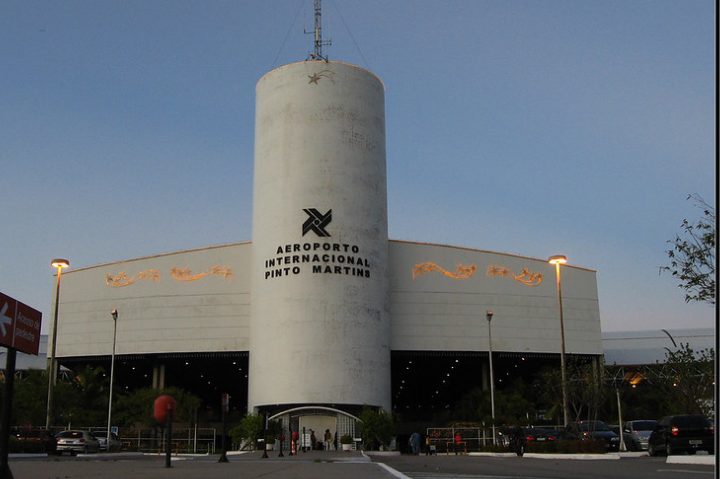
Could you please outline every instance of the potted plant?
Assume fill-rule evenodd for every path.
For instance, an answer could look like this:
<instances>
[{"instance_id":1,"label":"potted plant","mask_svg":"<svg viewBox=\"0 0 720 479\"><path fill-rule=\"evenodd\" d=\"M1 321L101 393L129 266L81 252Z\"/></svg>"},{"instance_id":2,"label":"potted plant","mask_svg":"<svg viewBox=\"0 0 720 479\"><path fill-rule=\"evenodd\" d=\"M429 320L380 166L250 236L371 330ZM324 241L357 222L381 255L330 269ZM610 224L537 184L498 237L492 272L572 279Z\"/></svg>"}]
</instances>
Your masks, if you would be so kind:
<instances>
[{"instance_id":1,"label":"potted plant","mask_svg":"<svg viewBox=\"0 0 720 479\"><path fill-rule=\"evenodd\" d=\"M273 435L269 434L266 438L266 450L274 450L276 439L277 438Z\"/></svg>"},{"instance_id":2,"label":"potted plant","mask_svg":"<svg viewBox=\"0 0 720 479\"><path fill-rule=\"evenodd\" d=\"M340 442L342 446L343 451L348 451L352 450L353 438L349 435L347 434L340 437Z\"/></svg>"}]
</instances>

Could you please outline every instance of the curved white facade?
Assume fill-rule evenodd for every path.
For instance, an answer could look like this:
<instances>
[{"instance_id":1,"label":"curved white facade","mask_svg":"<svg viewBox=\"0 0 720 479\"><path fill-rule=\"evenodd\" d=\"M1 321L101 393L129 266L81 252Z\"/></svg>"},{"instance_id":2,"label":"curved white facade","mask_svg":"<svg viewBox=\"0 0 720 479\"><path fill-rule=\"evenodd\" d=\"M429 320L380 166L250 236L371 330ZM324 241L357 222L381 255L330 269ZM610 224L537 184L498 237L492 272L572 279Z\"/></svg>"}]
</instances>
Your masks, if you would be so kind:
<instances>
[{"instance_id":1,"label":"curved white facade","mask_svg":"<svg viewBox=\"0 0 720 479\"><path fill-rule=\"evenodd\" d=\"M390 407L390 363L387 282L388 244L384 104L384 86L374 74L351 65L335 62L313 61L287 65L265 75L257 85L254 183L252 289L249 395L249 407L278 404L343 404Z\"/></svg>"},{"instance_id":2,"label":"curved white facade","mask_svg":"<svg viewBox=\"0 0 720 479\"><path fill-rule=\"evenodd\" d=\"M109 312L115 308L120 312L117 341L117 354L221 352L248 351L257 329L251 329L251 254L254 247L250 242L179 252L63 272L57 350L58 358L107 355L112 348L113 326ZM554 266L542 259L443 245L389 241L389 277L388 294L390 331L372 341L389 343L391 351L488 351L487 327L484 316L486 310L493 310L493 350L497 352L531 352L556 354L560 351L559 318ZM566 349L569 354L598 355L603 354L596 275L594 270L567 265L562 267L564 325L566 336ZM463 279L454 279L443 272L454 273L458 264L476 267L473 275ZM276 351L275 341L302 342L306 336L273 338L266 349ZM438 267L413 278L415 266L430 262ZM297 360L291 357L288 365L277 364L275 368L297 369ZM540 280L526 284L521 274L525 270ZM324 365L321 373L322 391L329 390ZM282 330L274 330L274 336L282 336Z\"/></svg>"}]
</instances>

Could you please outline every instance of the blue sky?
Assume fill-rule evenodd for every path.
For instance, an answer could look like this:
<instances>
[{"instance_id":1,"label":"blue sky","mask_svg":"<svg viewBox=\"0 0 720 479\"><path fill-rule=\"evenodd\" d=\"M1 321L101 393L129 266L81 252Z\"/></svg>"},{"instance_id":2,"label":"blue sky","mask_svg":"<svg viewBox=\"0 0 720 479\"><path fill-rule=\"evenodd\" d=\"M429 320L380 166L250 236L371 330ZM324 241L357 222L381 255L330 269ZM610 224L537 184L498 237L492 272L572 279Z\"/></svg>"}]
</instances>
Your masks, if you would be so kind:
<instances>
[{"instance_id":1,"label":"blue sky","mask_svg":"<svg viewBox=\"0 0 720 479\"><path fill-rule=\"evenodd\" d=\"M711 0L592 1L326 0L323 4L323 32L329 58L371 69L385 84L390 238L453 245L541 258L564 253L571 264L597 270L602 331L714 327L714 309L706 304L687 304L671 275L657 273L684 218L696 220L701 212L686 196L697 193L713 204L716 196L716 97L715 2ZM283 64L305 60L312 49L313 4L311 0L225 1L155 0L35 0L31 2L0 1L0 291L42 311L47 332L54 289L52 258L69 258L72 269L149 255L251 240L255 84L266 72Z\"/></svg>"}]
</instances>

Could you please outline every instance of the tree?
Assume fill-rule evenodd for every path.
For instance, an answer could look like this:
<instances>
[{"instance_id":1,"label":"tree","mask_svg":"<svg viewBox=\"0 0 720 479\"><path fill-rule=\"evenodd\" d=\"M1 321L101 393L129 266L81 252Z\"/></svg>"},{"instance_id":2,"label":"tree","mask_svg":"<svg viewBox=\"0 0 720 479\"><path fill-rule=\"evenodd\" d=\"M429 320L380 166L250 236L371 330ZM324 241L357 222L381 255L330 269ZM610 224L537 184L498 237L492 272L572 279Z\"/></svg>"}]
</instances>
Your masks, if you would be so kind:
<instances>
[{"instance_id":1,"label":"tree","mask_svg":"<svg viewBox=\"0 0 720 479\"><path fill-rule=\"evenodd\" d=\"M265 433L264 426L264 416L260 414L248 413L241 421L239 425L228 431L233 443L240 445L244 439L253 445L257 443L259 439L263 437ZM275 437L281 434L280 426L278 420L268 420L268 437Z\"/></svg>"},{"instance_id":2,"label":"tree","mask_svg":"<svg viewBox=\"0 0 720 479\"><path fill-rule=\"evenodd\" d=\"M686 290L685 302L693 301L706 302L715 305L715 275L716 217L715 208L707 203L697 194L688 196L688 200L692 198L703 212L703 217L694 224L686 219L682 222L683 235L677 235L675 239L667 242L673 244L673 248L666 252L670 259L670 266L661 267L660 272L669 272L680 281L679 288Z\"/></svg>"},{"instance_id":3,"label":"tree","mask_svg":"<svg viewBox=\"0 0 720 479\"><path fill-rule=\"evenodd\" d=\"M364 443L368 450L373 450L382 447L387 449L392 441L394 430L394 424L392 418L387 412L382 409L376 410L366 405L363 410L360 416L361 424L361 431Z\"/></svg>"},{"instance_id":4,"label":"tree","mask_svg":"<svg viewBox=\"0 0 720 479\"><path fill-rule=\"evenodd\" d=\"M109 381L102 367L93 368L89 366L85 366L79 369L75 370L68 385L70 390L66 394L62 393L64 385L58 387L58 400L57 404L58 410L71 415L73 423L89 427L104 423L107 413L109 387Z\"/></svg>"},{"instance_id":5,"label":"tree","mask_svg":"<svg viewBox=\"0 0 720 479\"><path fill-rule=\"evenodd\" d=\"M195 411L199 408L202 402L200 398L176 387L160 389L147 388L136 390L129 394L121 396L113 407L113 422L121 426L132 427L154 427L157 423L154 417L154 405L157 398L167 394L176 400L177 406L173 421L182 421L189 422L193 420Z\"/></svg>"},{"instance_id":6,"label":"tree","mask_svg":"<svg viewBox=\"0 0 720 479\"><path fill-rule=\"evenodd\" d=\"M513 383L495 391L495 426L505 423L513 425L520 424L527 424L530 415L534 417L536 408L534 403L528 399L533 394L521 378L517 378ZM455 421L476 422L487 425L489 427L493 425L492 410L492 400L489 390L483 390L477 386L461 397L454 407L452 416Z\"/></svg>"},{"instance_id":7,"label":"tree","mask_svg":"<svg viewBox=\"0 0 720 479\"><path fill-rule=\"evenodd\" d=\"M607 373L604 365L581 358L569 357L567 363L567 392L570 421L595 420L601 416L601 408L608 394ZM560 368L548 368L539 375L539 380L535 382L539 388L541 399L558 415L562 414L561 408L562 400L562 382Z\"/></svg>"},{"instance_id":8,"label":"tree","mask_svg":"<svg viewBox=\"0 0 720 479\"><path fill-rule=\"evenodd\" d=\"M46 370L30 369L23 378L15 381L12 416L12 421L14 425L29 424L36 426L45 424L47 400L47 375Z\"/></svg>"},{"instance_id":9,"label":"tree","mask_svg":"<svg viewBox=\"0 0 720 479\"><path fill-rule=\"evenodd\" d=\"M54 413L54 422L51 426L65 425L87 427L102 424L103 420L107 413L107 379L102 376L102 368L94 369L87 367L74 372L70 372L67 380L59 380L55 386ZM45 423L47 400L47 370L29 369L23 378L15 382L13 405L13 423L18 424L31 424L37 426Z\"/></svg>"},{"instance_id":10,"label":"tree","mask_svg":"<svg viewBox=\"0 0 720 479\"><path fill-rule=\"evenodd\" d=\"M715 358L715 352L713 348L701 350L696 352L686 343L681 343L677 350L666 352L664 363L655 365L649 370L647 375L649 380L660 388L664 392L666 414L690 414L713 415L714 407L714 386L715 376L714 372Z\"/></svg>"}]
</instances>

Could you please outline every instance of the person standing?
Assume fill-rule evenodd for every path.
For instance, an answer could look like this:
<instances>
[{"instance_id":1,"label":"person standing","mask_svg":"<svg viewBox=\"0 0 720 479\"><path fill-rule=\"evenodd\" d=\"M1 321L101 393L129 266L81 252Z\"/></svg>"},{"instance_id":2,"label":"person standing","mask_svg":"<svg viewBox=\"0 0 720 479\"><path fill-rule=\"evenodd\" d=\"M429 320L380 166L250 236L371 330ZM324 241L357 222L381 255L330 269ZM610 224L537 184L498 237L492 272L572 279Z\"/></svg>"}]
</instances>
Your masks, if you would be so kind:
<instances>
[{"instance_id":1,"label":"person standing","mask_svg":"<svg viewBox=\"0 0 720 479\"><path fill-rule=\"evenodd\" d=\"M454 439L455 445L455 454L457 455L460 449L460 448L462 441L462 437L458 431Z\"/></svg>"},{"instance_id":2,"label":"person standing","mask_svg":"<svg viewBox=\"0 0 720 479\"><path fill-rule=\"evenodd\" d=\"M326 429L324 436L324 440L325 450L331 450L332 448L332 442L333 438L332 433L328 430L330 429Z\"/></svg>"},{"instance_id":3,"label":"person standing","mask_svg":"<svg viewBox=\"0 0 720 479\"><path fill-rule=\"evenodd\" d=\"M420 449L420 442L421 438L419 433L418 432L414 432L411 436L410 441L412 452L413 455L419 455Z\"/></svg>"}]
</instances>

